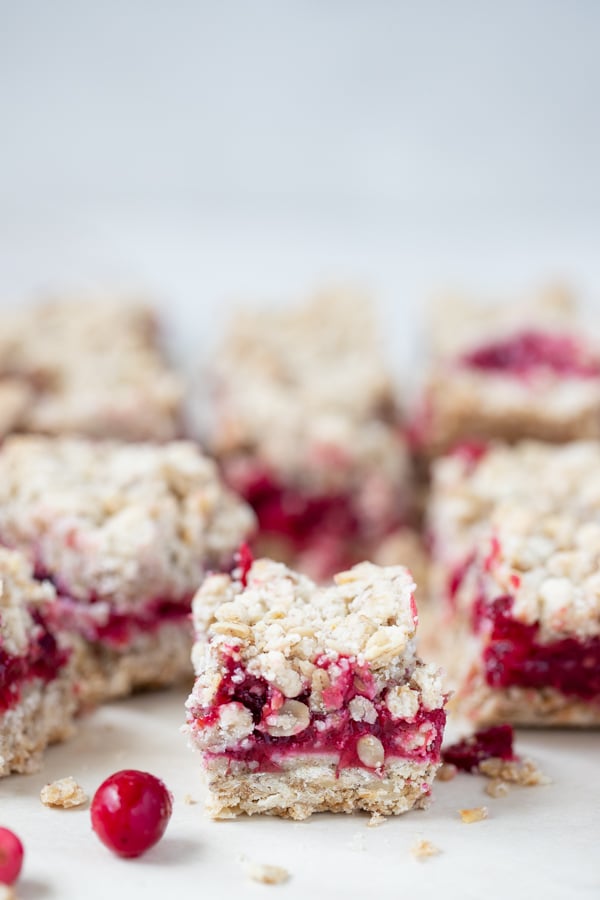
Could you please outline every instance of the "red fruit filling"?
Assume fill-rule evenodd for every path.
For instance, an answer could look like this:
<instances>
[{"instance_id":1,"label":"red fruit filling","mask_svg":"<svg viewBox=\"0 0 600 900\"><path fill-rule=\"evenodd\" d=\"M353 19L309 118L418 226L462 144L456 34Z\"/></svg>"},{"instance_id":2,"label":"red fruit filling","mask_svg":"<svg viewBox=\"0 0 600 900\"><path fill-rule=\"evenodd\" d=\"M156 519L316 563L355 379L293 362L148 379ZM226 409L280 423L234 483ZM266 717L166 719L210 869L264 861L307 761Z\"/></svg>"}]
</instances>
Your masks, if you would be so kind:
<instances>
[{"instance_id":1,"label":"red fruit filling","mask_svg":"<svg viewBox=\"0 0 600 900\"><path fill-rule=\"evenodd\" d=\"M162 781L149 773L133 770L123 770L112 775L103 782L95 793L91 807L92 827L102 842L117 855L127 858L139 857L162 838L172 813L172 796Z\"/></svg>"},{"instance_id":2,"label":"red fruit filling","mask_svg":"<svg viewBox=\"0 0 600 900\"><path fill-rule=\"evenodd\" d=\"M594 358L582 344L571 336L531 331L525 331L520 334L488 344L461 357L461 363L467 367L490 372L501 372L517 376L526 376L537 370L545 369L562 375L587 378L600 376L600 360Z\"/></svg>"},{"instance_id":3,"label":"red fruit filling","mask_svg":"<svg viewBox=\"0 0 600 900\"><path fill-rule=\"evenodd\" d=\"M464 440L453 446L449 452L449 455L457 457L463 461L469 475L477 466L477 465L486 454L489 448L488 441L474 439Z\"/></svg>"},{"instance_id":4,"label":"red fruit filling","mask_svg":"<svg viewBox=\"0 0 600 900\"><path fill-rule=\"evenodd\" d=\"M392 757L428 761L438 761L446 716L444 709L428 711L420 708L412 721L392 718L383 695L377 696L373 678L368 668L347 657L321 657L315 664L329 673L332 684L322 693L323 701L330 711L326 712L311 711L309 725L297 734L287 737L272 737L264 728L267 717L283 706L285 698L269 681L246 672L240 664L235 649L223 660L226 670L213 705L205 710L191 712L190 725L199 730L216 724L222 704L237 702L250 709L256 727L251 735L243 740L238 748L208 755L254 764L256 770L277 771L282 757L294 755L335 755L338 759L338 769L349 767L367 768L357 754L357 743L364 735L373 735L382 742L386 760ZM377 714L375 723L353 721L347 706L354 697L365 697L374 704ZM309 704L310 692L308 688L294 699ZM335 667L335 676L330 675Z\"/></svg>"},{"instance_id":5,"label":"red fruit filling","mask_svg":"<svg viewBox=\"0 0 600 900\"><path fill-rule=\"evenodd\" d=\"M449 603L451 611L456 611L457 601L457 594L474 560L476 554L472 553L467 556L463 561L452 568L447 580L446 593L447 599Z\"/></svg>"},{"instance_id":6,"label":"red fruit filling","mask_svg":"<svg viewBox=\"0 0 600 900\"><path fill-rule=\"evenodd\" d=\"M301 566L319 581L362 560L375 539L380 540L402 524L401 502L378 515L376 529L371 520L367 521L357 506L352 495L347 493L320 494L284 485L268 469L252 460L236 458L225 466L224 476L229 485L249 503L258 518L260 537L284 540L294 555L302 560Z\"/></svg>"},{"instance_id":7,"label":"red fruit filling","mask_svg":"<svg viewBox=\"0 0 600 900\"><path fill-rule=\"evenodd\" d=\"M243 543L234 556L234 566L232 570L232 576L236 578L245 587L247 583L247 577L250 569L254 561L254 557L251 548L247 543Z\"/></svg>"},{"instance_id":8,"label":"red fruit filling","mask_svg":"<svg viewBox=\"0 0 600 900\"><path fill-rule=\"evenodd\" d=\"M515 759L513 748L514 731L510 725L505 724L481 730L469 737L455 743L446 748L442 752L443 762L455 765L458 769L469 772L475 771L481 762L490 758L499 758L505 760L511 760Z\"/></svg>"},{"instance_id":9,"label":"red fruit filling","mask_svg":"<svg viewBox=\"0 0 600 900\"><path fill-rule=\"evenodd\" d=\"M585 701L600 700L600 637L594 637L584 640L565 638L547 643L538 642L539 629L536 624L525 624L516 620L511 614L513 599L509 596L502 596L490 603L480 600L476 605L474 616L475 631L486 632L487 640L483 655L485 675L488 684L497 689L513 686L525 687L538 689L552 687L564 695L577 697Z\"/></svg>"},{"instance_id":10,"label":"red fruit filling","mask_svg":"<svg viewBox=\"0 0 600 900\"><path fill-rule=\"evenodd\" d=\"M60 594L57 599L57 605L63 627L74 630L89 641L100 642L116 648L127 646L138 634L153 632L167 622L182 623L190 616L191 597L173 601L161 598L157 598L139 606L134 612L123 613L104 608L100 603L84 603Z\"/></svg>"},{"instance_id":11,"label":"red fruit filling","mask_svg":"<svg viewBox=\"0 0 600 900\"><path fill-rule=\"evenodd\" d=\"M21 871L24 855L24 849L21 840L10 830L0 826L0 884L9 885L13 885L18 878Z\"/></svg>"},{"instance_id":12,"label":"red fruit filling","mask_svg":"<svg viewBox=\"0 0 600 900\"><path fill-rule=\"evenodd\" d=\"M68 659L68 651L59 647L46 619L39 609L35 609L30 612L35 623L26 652L20 656L11 655L0 647L0 713L12 708L19 702L23 685L36 678L48 683L56 678Z\"/></svg>"},{"instance_id":13,"label":"red fruit filling","mask_svg":"<svg viewBox=\"0 0 600 900\"><path fill-rule=\"evenodd\" d=\"M261 533L269 535L282 535L290 539L297 550L301 551L314 539L315 533L333 535L346 541L355 538L359 530L357 518L348 496L343 494L322 495L305 494L281 484L265 470L256 468L244 482L234 485L256 512Z\"/></svg>"}]
</instances>

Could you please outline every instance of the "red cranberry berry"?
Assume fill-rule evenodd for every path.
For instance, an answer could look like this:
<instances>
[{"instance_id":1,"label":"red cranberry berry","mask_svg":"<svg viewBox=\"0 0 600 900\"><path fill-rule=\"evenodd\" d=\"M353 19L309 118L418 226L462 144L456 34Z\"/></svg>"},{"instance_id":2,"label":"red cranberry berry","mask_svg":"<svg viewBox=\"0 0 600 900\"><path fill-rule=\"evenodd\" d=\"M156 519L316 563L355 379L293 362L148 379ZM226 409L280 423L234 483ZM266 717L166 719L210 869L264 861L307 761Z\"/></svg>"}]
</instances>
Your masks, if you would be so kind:
<instances>
[{"instance_id":1,"label":"red cranberry berry","mask_svg":"<svg viewBox=\"0 0 600 900\"><path fill-rule=\"evenodd\" d=\"M15 883L21 871L24 854L24 848L19 838L10 830L0 826L0 884L11 885Z\"/></svg>"},{"instance_id":2,"label":"red cranberry berry","mask_svg":"<svg viewBox=\"0 0 600 900\"><path fill-rule=\"evenodd\" d=\"M101 841L120 857L138 857L159 841L163 835L172 813L172 796L162 781L148 773L135 770L122 770L112 775L103 782L95 793L91 807L92 826Z\"/></svg>"}]
</instances>

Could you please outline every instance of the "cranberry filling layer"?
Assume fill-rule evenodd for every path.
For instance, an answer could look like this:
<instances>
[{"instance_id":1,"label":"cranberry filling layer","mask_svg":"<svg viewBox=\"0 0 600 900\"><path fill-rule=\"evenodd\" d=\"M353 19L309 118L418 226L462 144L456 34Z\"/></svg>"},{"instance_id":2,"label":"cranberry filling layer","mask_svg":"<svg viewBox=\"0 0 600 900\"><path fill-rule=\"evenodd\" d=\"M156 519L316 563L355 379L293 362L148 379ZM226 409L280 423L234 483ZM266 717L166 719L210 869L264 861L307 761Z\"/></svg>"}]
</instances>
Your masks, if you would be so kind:
<instances>
[{"instance_id":1,"label":"cranberry filling layer","mask_svg":"<svg viewBox=\"0 0 600 900\"><path fill-rule=\"evenodd\" d=\"M359 532L359 523L348 496L341 494L322 495L306 494L282 484L265 469L255 467L242 478L238 477L231 479L232 485L253 508L257 516L261 533L271 535L282 535L290 539L297 550L305 549L312 541L317 533L331 535L347 540L355 538Z\"/></svg>"},{"instance_id":2,"label":"cranberry filling layer","mask_svg":"<svg viewBox=\"0 0 600 900\"><path fill-rule=\"evenodd\" d=\"M0 647L0 714L11 708L19 702L23 685L36 678L48 683L56 678L68 660L68 651L59 648L55 638L50 630L47 620L38 609L30 611L34 622L34 629L26 652L20 656L11 655Z\"/></svg>"},{"instance_id":3,"label":"cranberry filling layer","mask_svg":"<svg viewBox=\"0 0 600 900\"><path fill-rule=\"evenodd\" d=\"M489 604L480 601L476 606L474 623L477 631L487 631L487 642L483 656L484 666L487 683L494 688L505 688L515 686L539 689L551 687L567 696L573 696L586 701L600 699L600 636L582 640L567 638L547 643L539 643L539 626L521 623L511 616L513 601L511 596L501 596Z\"/></svg>"},{"instance_id":4,"label":"cranberry filling layer","mask_svg":"<svg viewBox=\"0 0 600 900\"><path fill-rule=\"evenodd\" d=\"M499 372L522 377L543 369L568 376L591 378L600 376L600 360L596 359L581 343L571 336L532 331L525 331L514 336L488 344L461 357L460 361L463 366L483 371Z\"/></svg>"},{"instance_id":5,"label":"cranberry filling layer","mask_svg":"<svg viewBox=\"0 0 600 900\"><path fill-rule=\"evenodd\" d=\"M85 604L60 594L57 599L57 605L63 627L74 630L87 640L93 642L100 642L116 648L125 647L139 634L155 632L158 628L167 622L182 622L189 618L191 605L191 597L180 600L169 600L165 598L155 598L131 612L126 613L114 611L108 604L103 602Z\"/></svg>"},{"instance_id":6,"label":"cranberry filling layer","mask_svg":"<svg viewBox=\"0 0 600 900\"><path fill-rule=\"evenodd\" d=\"M443 750L442 755L444 762L455 765L458 769L469 772L475 771L483 760L494 758L499 758L503 760L511 760L515 759L513 748L514 733L511 725L503 724L478 731L471 736L453 744Z\"/></svg>"},{"instance_id":7,"label":"cranberry filling layer","mask_svg":"<svg viewBox=\"0 0 600 900\"><path fill-rule=\"evenodd\" d=\"M226 704L239 703L251 712L255 728L251 735L241 740L238 746L223 752L206 754L248 763L254 771L277 771L283 759L291 756L328 755L336 756L338 768L355 767L374 769L381 767L368 764L359 742L365 737L377 738L382 763L389 758L399 758L438 762L446 715L443 709L427 711L420 706L412 720L394 719L388 709L383 696L377 696L372 676L368 668L347 657L323 658L316 661L317 666L329 673L334 666L336 674L322 694L322 700L328 711L311 711L308 719L295 734L275 737L267 731L269 717L281 708L287 700L268 680L248 673L240 664L235 650L231 649L224 662L226 670L211 708L193 712L190 723L193 729L200 730L217 724L221 707ZM377 713L374 722L354 721L349 712L350 701L359 696L371 701ZM310 692L308 688L294 699L308 708Z\"/></svg>"}]
</instances>

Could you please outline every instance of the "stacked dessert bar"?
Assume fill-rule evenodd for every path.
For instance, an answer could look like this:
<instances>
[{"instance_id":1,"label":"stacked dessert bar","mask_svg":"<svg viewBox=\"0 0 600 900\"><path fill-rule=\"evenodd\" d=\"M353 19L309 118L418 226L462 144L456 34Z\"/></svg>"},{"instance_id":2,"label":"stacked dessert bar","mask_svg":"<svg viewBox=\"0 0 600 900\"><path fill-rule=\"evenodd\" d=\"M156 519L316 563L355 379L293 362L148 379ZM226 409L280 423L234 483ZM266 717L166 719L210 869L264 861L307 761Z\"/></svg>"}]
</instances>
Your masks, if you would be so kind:
<instances>
[{"instance_id":1,"label":"stacked dessert bar","mask_svg":"<svg viewBox=\"0 0 600 900\"><path fill-rule=\"evenodd\" d=\"M55 301L0 313L0 436L16 431L52 434L70 434L129 440L167 440L177 437L182 427L181 414L182 385L178 376L167 368L158 345L158 329L154 314L149 307L120 298L81 298Z\"/></svg>"},{"instance_id":2,"label":"stacked dessert bar","mask_svg":"<svg viewBox=\"0 0 600 900\"><path fill-rule=\"evenodd\" d=\"M518 724L600 725L600 445L594 442L576 442L559 446L531 442L509 446L491 446L475 455L460 449L435 464L429 518L436 593L445 597L449 654L459 686L458 697L461 709L481 724L510 720Z\"/></svg>"},{"instance_id":3,"label":"stacked dessert bar","mask_svg":"<svg viewBox=\"0 0 600 900\"><path fill-rule=\"evenodd\" d=\"M225 574L209 576L194 599L194 620L197 637L193 657L198 678L187 704L189 733L193 745L201 750L210 793L209 810L217 818L259 813L302 819L317 811L350 812L359 809L386 816L427 804L431 782L440 762L440 748L445 721L445 698L438 669L422 663L415 651L417 616L413 593L416 586L407 570L399 566L383 568L365 562L336 575L332 586L321 587L279 563L263 558L235 578Z\"/></svg>"},{"instance_id":4,"label":"stacked dessert bar","mask_svg":"<svg viewBox=\"0 0 600 900\"><path fill-rule=\"evenodd\" d=\"M385 368L369 305L362 298L341 294L326 294L301 309L257 313L239 312L221 353L218 371L217 416L214 447L228 483L250 503L258 517L262 552L293 563L319 579L362 559L373 558L380 545L405 523L409 501L409 461L405 442L401 434L390 375Z\"/></svg>"},{"instance_id":5,"label":"stacked dessert bar","mask_svg":"<svg viewBox=\"0 0 600 900\"><path fill-rule=\"evenodd\" d=\"M29 564L22 555L1 548L0 553L0 777L15 772L26 773L38 769L43 751L49 743L64 739L70 735L76 707L75 685L68 638L58 623L55 592L51 584L34 580Z\"/></svg>"},{"instance_id":6,"label":"stacked dessert bar","mask_svg":"<svg viewBox=\"0 0 600 900\"><path fill-rule=\"evenodd\" d=\"M125 694L136 688L168 684L190 673L191 629L189 623L191 599L206 572L232 568L236 550L255 525L252 512L222 485L214 463L189 442L173 442L162 445L94 442L85 439L14 436L7 439L0 450L0 543L25 555L39 581L50 581L56 590L61 622L71 632L81 702L85 703Z\"/></svg>"},{"instance_id":7,"label":"stacked dessert bar","mask_svg":"<svg viewBox=\"0 0 600 900\"><path fill-rule=\"evenodd\" d=\"M562 290L552 290L521 303L486 306L445 298L431 327L434 359L412 430L416 449L426 458L431 458L466 440L496 439L511 441L528 438L557 442L600 437L600 346L592 340L578 317L571 297Z\"/></svg>"}]
</instances>

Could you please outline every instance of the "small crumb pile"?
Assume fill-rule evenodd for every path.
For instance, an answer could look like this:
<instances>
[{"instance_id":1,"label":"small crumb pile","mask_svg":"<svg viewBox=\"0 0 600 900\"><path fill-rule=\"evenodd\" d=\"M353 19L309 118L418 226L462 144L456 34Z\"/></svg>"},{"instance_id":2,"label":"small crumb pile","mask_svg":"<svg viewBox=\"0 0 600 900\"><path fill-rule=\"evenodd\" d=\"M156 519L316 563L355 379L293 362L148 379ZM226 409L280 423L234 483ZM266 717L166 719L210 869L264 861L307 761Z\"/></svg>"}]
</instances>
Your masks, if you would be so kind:
<instances>
[{"instance_id":1,"label":"small crumb pile","mask_svg":"<svg viewBox=\"0 0 600 900\"><path fill-rule=\"evenodd\" d=\"M251 880L264 884L271 885L276 885L286 882L290 876L289 872L284 868L278 866L248 862L245 866L246 873Z\"/></svg>"},{"instance_id":2,"label":"small crumb pile","mask_svg":"<svg viewBox=\"0 0 600 900\"><path fill-rule=\"evenodd\" d=\"M88 797L81 787L71 775L46 785L42 789L40 793L41 802L45 805L52 808L61 808L65 809L77 807L84 805L88 801Z\"/></svg>"}]
</instances>

